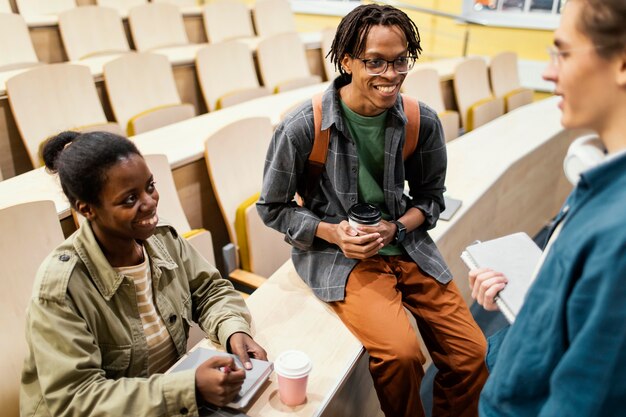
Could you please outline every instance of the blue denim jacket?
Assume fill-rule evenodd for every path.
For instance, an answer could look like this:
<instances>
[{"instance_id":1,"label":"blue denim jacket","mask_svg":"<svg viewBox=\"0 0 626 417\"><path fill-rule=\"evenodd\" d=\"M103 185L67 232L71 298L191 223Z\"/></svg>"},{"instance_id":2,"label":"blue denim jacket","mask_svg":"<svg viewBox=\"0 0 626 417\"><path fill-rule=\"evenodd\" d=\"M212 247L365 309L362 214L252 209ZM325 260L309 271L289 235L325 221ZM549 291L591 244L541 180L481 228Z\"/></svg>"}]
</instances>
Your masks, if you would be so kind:
<instances>
[{"instance_id":1,"label":"blue denim jacket","mask_svg":"<svg viewBox=\"0 0 626 417\"><path fill-rule=\"evenodd\" d=\"M497 354L491 375L481 395L480 414L485 417L502 416L608 417L625 415L626 387L626 155L621 155L585 173L565 204L566 212L562 230L554 242L515 322L507 332L498 334L490 343L489 361Z\"/></svg>"}]
</instances>

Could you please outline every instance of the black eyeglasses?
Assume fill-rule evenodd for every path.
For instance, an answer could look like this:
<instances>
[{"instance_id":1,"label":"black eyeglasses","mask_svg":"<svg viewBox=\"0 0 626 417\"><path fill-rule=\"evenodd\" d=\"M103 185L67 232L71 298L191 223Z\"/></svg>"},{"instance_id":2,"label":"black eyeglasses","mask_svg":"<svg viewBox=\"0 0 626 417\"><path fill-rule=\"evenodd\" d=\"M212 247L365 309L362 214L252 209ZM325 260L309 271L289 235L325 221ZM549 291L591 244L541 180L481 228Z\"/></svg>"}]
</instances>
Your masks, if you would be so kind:
<instances>
[{"instance_id":1,"label":"black eyeglasses","mask_svg":"<svg viewBox=\"0 0 626 417\"><path fill-rule=\"evenodd\" d=\"M366 72L370 75L378 76L386 72L389 64L392 64L396 72L400 74L406 74L412 69L417 58L413 56L403 56L391 61L386 60L381 58L369 59L354 57L353 58L361 61L364 63Z\"/></svg>"}]
</instances>

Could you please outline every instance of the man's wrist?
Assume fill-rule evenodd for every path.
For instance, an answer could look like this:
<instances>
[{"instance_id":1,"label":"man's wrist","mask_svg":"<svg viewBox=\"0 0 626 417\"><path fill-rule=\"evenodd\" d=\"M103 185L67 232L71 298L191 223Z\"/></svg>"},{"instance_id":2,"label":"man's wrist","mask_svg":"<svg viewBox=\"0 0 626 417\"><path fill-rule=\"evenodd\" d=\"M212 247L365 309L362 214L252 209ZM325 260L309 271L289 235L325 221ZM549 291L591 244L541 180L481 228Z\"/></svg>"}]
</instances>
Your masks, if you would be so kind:
<instances>
[{"instance_id":1,"label":"man's wrist","mask_svg":"<svg viewBox=\"0 0 626 417\"><path fill-rule=\"evenodd\" d=\"M324 240L332 244L336 244L333 238L336 233L334 229L339 225L326 222L320 221L317 227L315 232L315 236Z\"/></svg>"},{"instance_id":2,"label":"man's wrist","mask_svg":"<svg viewBox=\"0 0 626 417\"><path fill-rule=\"evenodd\" d=\"M395 245L399 244L403 242L406 236L407 230L406 226L401 222L398 220L392 220L391 223L392 223L396 226L396 230L393 238L391 242L391 243Z\"/></svg>"}]
</instances>

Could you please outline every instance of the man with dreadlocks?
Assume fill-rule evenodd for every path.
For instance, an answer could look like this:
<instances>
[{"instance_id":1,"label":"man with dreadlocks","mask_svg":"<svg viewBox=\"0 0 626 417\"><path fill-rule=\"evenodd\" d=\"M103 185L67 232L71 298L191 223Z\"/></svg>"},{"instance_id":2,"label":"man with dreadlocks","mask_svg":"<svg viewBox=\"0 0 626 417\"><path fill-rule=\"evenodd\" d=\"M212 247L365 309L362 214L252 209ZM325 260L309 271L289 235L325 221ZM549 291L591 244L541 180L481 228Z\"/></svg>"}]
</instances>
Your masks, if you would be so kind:
<instances>
[{"instance_id":1,"label":"man with dreadlocks","mask_svg":"<svg viewBox=\"0 0 626 417\"><path fill-rule=\"evenodd\" d=\"M421 51L418 28L405 13L393 7L370 4L357 7L342 20L337 30L329 56L341 73L321 98L321 129L329 132L328 154L313 191L306 187L309 162L315 136L314 105L310 102L291 112L275 131L267 156L262 192L257 208L265 223L285 234L285 238L293 247L292 259L298 273L320 299L327 302L370 354L370 369L381 406L387 417L414 417L425 415L419 395L424 359L418 339L404 308L412 314L438 371L434 385L433 416L476 416L479 394L487 375L484 360L486 342L452 280L452 276L427 230L433 228L444 205L443 194L447 159L442 129L435 111L419 103L419 140L413 153L403 160L407 119L399 87ZM346 220L349 207L358 202L372 203L380 208L384 219L375 226L359 226L354 230ZM292 199L297 191L304 199L301 206ZM405 179L409 183L410 197L403 194ZM416 112L418 103L409 101Z\"/></svg>"}]
</instances>

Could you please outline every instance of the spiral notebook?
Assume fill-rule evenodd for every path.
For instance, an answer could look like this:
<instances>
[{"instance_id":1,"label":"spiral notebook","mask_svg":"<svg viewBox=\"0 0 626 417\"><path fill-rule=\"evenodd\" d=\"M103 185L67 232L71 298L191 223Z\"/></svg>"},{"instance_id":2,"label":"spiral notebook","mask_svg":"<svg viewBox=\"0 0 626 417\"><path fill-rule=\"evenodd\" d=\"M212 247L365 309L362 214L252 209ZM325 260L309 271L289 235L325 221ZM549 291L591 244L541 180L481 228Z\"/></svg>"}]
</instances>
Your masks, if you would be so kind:
<instances>
[{"instance_id":1,"label":"spiral notebook","mask_svg":"<svg viewBox=\"0 0 626 417\"><path fill-rule=\"evenodd\" d=\"M507 277L508 282L505 288L498 293L495 300L500 310L511 324L513 323L522 306L525 296L535 277L535 271L543 252L526 233L516 233L499 238L483 242L478 242L467 247L465 251L461 254L461 258L469 269L473 269L485 267L501 272Z\"/></svg>"},{"instance_id":2,"label":"spiral notebook","mask_svg":"<svg viewBox=\"0 0 626 417\"><path fill-rule=\"evenodd\" d=\"M229 403L228 407L239 409L246 407L249 401L268 378L273 369L273 363L271 362L250 358L251 362L253 366L251 370L246 370L246 376L239 393L233 402ZM177 372L196 368L202 363L208 359L217 356L229 356L233 357L238 368L243 369L243 366L236 355L205 348L196 348L183 357L167 371L170 372Z\"/></svg>"}]
</instances>

